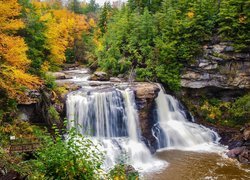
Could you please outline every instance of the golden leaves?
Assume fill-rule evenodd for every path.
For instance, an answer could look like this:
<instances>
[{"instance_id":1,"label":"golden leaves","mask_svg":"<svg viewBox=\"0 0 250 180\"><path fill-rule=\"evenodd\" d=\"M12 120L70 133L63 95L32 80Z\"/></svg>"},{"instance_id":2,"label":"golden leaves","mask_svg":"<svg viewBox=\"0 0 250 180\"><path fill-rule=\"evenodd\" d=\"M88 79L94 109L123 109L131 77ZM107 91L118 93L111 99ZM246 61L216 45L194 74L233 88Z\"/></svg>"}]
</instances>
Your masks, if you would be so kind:
<instances>
[{"instance_id":1,"label":"golden leaves","mask_svg":"<svg viewBox=\"0 0 250 180\"><path fill-rule=\"evenodd\" d=\"M19 19L15 18L17 17L21 14L20 13L21 8L17 1L18 0L1 0L0 3L0 32L3 31L15 31L19 29L24 27L24 23Z\"/></svg>"},{"instance_id":2,"label":"golden leaves","mask_svg":"<svg viewBox=\"0 0 250 180\"><path fill-rule=\"evenodd\" d=\"M28 49L25 43L23 38L16 36L10 36L0 33L0 56L5 60L5 64L9 64L10 65L21 69L24 70L26 69L30 62L27 57L26 54L26 52Z\"/></svg>"},{"instance_id":3,"label":"golden leaves","mask_svg":"<svg viewBox=\"0 0 250 180\"><path fill-rule=\"evenodd\" d=\"M187 15L190 19L194 17L194 15L195 15L193 11L189 11L187 14Z\"/></svg>"},{"instance_id":4,"label":"golden leaves","mask_svg":"<svg viewBox=\"0 0 250 180\"><path fill-rule=\"evenodd\" d=\"M4 89L10 97L15 98L19 95L23 95L24 87L32 89L39 87L41 85L41 81L37 77L30 75L25 72L27 68L31 61L27 58L26 52L28 48L24 41L24 39L18 36L15 36L15 31L25 26L22 21L17 18L20 14L21 7L16 0L1 0L0 3L0 63L1 61L0 68L0 89Z\"/></svg>"},{"instance_id":5,"label":"golden leaves","mask_svg":"<svg viewBox=\"0 0 250 180\"><path fill-rule=\"evenodd\" d=\"M239 18L239 22L242 24L246 24L247 20L246 22L247 18L247 16L241 15Z\"/></svg>"},{"instance_id":6,"label":"golden leaves","mask_svg":"<svg viewBox=\"0 0 250 180\"><path fill-rule=\"evenodd\" d=\"M86 20L86 17L82 15L78 15L70 12L64 9L60 9L62 10L52 10L44 15L41 19L47 22L46 25L47 25L47 29L45 33L46 39L46 43L47 47L50 51L49 61L53 64L60 65L66 60L65 53L66 49L69 48L73 47L74 41L76 39L80 39L83 32L87 32L89 28L89 26Z\"/></svg>"},{"instance_id":7,"label":"golden leaves","mask_svg":"<svg viewBox=\"0 0 250 180\"><path fill-rule=\"evenodd\" d=\"M10 97L15 98L18 96L22 96L24 94L24 90L27 88L32 89L36 89L42 85L42 82L38 77L25 73L25 71L18 69L17 68L5 65L1 65L0 68L0 77L1 75L0 84L0 88L4 88L7 92Z\"/></svg>"}]
</instances>

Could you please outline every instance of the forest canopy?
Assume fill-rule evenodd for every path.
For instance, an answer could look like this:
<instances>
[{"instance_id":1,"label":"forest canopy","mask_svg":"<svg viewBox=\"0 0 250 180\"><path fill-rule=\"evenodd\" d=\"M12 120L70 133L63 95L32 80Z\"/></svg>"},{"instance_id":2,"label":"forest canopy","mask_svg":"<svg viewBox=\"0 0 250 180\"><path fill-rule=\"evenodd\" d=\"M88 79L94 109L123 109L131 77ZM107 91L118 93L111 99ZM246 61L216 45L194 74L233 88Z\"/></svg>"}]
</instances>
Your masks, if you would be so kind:
<instances>
[{"instance_id":1,"label":"forest canopy","mask_svg":"<svg viewBox=\"0 0 250 180\"><path fill-rule=\"evenodd\" d=\"M51 78L46 75L46 71L57 71L66 63L80 63L95 70L97 69L106 71L113 76L121 74L136 74L136 81L152 81L162 83L171 90L180 90L180 75L184 67L190 66L202 53L204 44L210 44L222 41L231 43L237 52L249 51L249 16L250 2L243 0L202 0L198 1L190 0L159 0L153 1L131 0L123 4L114 4L106 3L101 7L93 0L88 3L84 1L74 0L63 1L59 0L0 0L0 7L0 91L2 99L17 99L25 94L26 89L37 89L43 84L51 86Z\"/></svg>"}]
</instances>

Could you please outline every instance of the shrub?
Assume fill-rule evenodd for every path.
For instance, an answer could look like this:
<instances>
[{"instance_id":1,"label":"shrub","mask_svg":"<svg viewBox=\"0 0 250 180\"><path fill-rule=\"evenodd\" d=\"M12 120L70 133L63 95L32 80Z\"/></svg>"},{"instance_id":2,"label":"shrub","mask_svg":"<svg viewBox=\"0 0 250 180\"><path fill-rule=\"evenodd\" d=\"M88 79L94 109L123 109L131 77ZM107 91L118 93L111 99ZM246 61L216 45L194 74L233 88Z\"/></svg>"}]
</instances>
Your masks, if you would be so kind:
<instances>
[{"instance_id":1,"label":"shrub","mask_svg":"<svg viewBox=\"0 0 250 180\"><path fill-rule=\"evenodd\" d=\"M98 149L96 145L89 139L81 135L76 133L76 129L72 128L68 133L65 141L59 134L57 129L55 130L56 136L54 140L50 137L45 138L44 146L36 154L37 159L33 161L34 165L34 172L31 178L35 179L39 179L43 178L48 179L79 179L83 180L100 179L101 173L101 166L103 162L103 155Z\"/></svg>"}]
</instances>

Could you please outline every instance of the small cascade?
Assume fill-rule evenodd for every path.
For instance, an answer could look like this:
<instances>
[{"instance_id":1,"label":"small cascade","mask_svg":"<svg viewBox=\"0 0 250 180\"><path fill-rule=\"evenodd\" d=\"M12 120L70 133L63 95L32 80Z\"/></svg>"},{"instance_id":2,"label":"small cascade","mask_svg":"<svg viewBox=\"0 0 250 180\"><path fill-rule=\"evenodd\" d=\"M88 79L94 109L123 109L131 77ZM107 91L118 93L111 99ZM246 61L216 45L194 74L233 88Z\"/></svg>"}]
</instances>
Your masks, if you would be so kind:
<instances>
[{"instance_id":1,"label":"small cascade","mask_svg":"<svg viewBox=\"0 0 250 180\"><path fill-rule=\"evenodd\" d=\"M162 87L156 100L157 108L158 123L153 127L152 131L158 142L158 148L180 149L193 150L205 150L204 145L208 145L218 143L219 137L217 133L201 125L188 121L186 114L179 102L173 97L169 95L164 93Z\"/></svg>"},{"instance_id":2,"label":"small cascade","mask_svg":"<svg viewBox=\"0 0 250 180\"><path fill-rule=\"evenodd\" d=\"M96 91L77 91L69 94L66 102L67 106L68 128L77 127L78 131L83 134L88 135L93 137L92 140L102 145L101 147L106 153L106 159L104 163L104 169L108 169L120 162L125 162L134 166L138 171L149 171L154 168L158 168L166 165L166 163L153 158L149 150L140 139L140 131L137 111L135 101L134 92L129 89L121 90L113 88L112 89Z\"/></svg>"}]
</instances>

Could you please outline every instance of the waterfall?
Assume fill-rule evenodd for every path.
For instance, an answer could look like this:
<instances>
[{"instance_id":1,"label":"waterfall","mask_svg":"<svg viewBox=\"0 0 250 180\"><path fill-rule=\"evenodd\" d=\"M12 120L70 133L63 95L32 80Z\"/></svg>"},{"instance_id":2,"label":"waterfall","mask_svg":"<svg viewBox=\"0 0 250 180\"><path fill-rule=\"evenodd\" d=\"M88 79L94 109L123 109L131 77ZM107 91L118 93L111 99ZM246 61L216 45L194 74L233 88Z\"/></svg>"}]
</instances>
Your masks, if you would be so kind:
<instances>
[{"instance_id":1,"label":"waterfall","mask_svg":"<svg viewBox=\"0 0 250 180\"><path fill-rule=\"evenodd\" d=\"M152 156L146 144L156 149L167 149L196 150L213 150L219 147L215 145L219 142L219 137L217 133L201 125L194 123L192 117L188 115L181 104L173 97L164 93L163 88L159 84L160 91L155 101L156 107L156 112L154 108L152 119L150 122L152 136L155 140L154 144L147 143L147 137L142 137L140 130L140 126L134 92L128 87L128 83L121 83L103 82L97 81L93 82L86 80L90 75L83 71L77 71L73 79L64 81L69 81L81 86L82 89L72 92L67 95L66 107L68 123L68 129L75 127L78 132L91 138L93 142L102 145L98 147L106 154L103 169L108 170L118 163L126 163L131 165L140 171L149 171L158 170L168 164L159 160ZM74 74L74 70L67 73ZM154 122L155 124L151 126Z\"/></svg>"},{"instance_id":2,"label":"waterfall","mask_svg":"<svg viewBox=\"0 0 250 180\"><path fill-rule=\"evenodd\" d=\"M218 143L219 137L217 133L210 129L192 122L188 121L186 115L179 102L173 97L169 95L164 93L163 89L160 87L161 89L156 100L157 108L158 123L154 126L152 130L154 135L157 139L158 143L158 148L162 148L166 147L169 149L176 149L197 150L203 150L207 149L204 146Z\"/></svg>"},{"instance_id":3,"label":"waterfall","mask_svg":"<svg viewBox=\"0 0 250 180\"><path fill-rule=\"evenodd\" d=\"M140 139L140 131L137 110L135 100L134 93L131 89L120 90L113 88L112 89L95 91L87 91L81 90L69 93L66 103L67 108L68 128L76 127L79 132L85 135L92 136L92 140L102 145L100 148L106 152L106 158L103 166L105 169L109 169L117 163L125 162L134 166L138 171L149 171L155 168L164 167L166 163L155 158L153 158L149 150L146 146Z\"/></svg>"}]
</instances>

